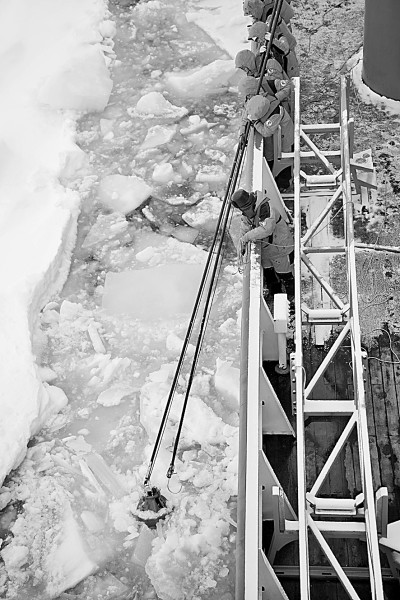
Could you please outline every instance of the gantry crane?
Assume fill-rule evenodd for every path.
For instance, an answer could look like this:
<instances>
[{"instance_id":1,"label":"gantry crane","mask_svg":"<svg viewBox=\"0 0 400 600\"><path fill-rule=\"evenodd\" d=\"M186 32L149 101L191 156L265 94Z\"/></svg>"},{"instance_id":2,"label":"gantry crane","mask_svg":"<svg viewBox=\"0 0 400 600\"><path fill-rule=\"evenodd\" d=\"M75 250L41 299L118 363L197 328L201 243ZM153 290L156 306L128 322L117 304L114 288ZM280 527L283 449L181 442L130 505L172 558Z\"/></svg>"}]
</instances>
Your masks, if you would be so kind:
<instances>
[{"instance_id":1,"label":"gantry crane","mask_svg":"<svg viewBox=\"0 0 400 600\"><path fill-rule=\"evenodd\" d=\"M384 600L383 578L399 578L400 548L399 538L400 522L388 524L388 493L385 487L375 488L372 475L366 404L366 352L362 349L357 299L356 252L353 221L354 195L358 194L364 202L376 185L370 151L353 154L353 121L349 116L347 79L342 76L340 94L340 121L332 124L302 124L300 110L300 80L295 78L294 120L295 124L294 153L281 153L279 131L274 136L275 163L271 172L263 156L262 141L260 135L251 131L241 186L267 197L287 222L290 218L285 202L293 202L293 220L295 244L295 287L294 348L288 359L288 376L283 376L273 385L265 369L266 362L276 361L282 374L286 366L285 343L289 317L288 304L285 294L275 295L273 307L264 300L259 248L253 243L244 269L242 329L241 394L236 593L236 600L301 598L307 600L311 597L311 580L313 576L335 578L352 600L361 599L354 580L368 582L372 600ZM359 450L353 459L360 474L361 488L350 495L346 489L340 496L321 491L337 465L345 456L344 447L352 435ZM336 420L343 425L334 443L315 472L308 472L307 425L313 418L326 425ZM296 497L281 484L278 471L268 459L268 445L275 436L290 436L296 457ZM347 353L348 390L339 389L332 397L321 396L321 384L328 369L343 350ZM294 168L294 194L283 199L272 177L290 163ZM343 256L345 292L336 290L325 267L333 255ZM343 238L328 244L321 232L327 229L339 205L343 218ZM341 549L349 540L358 544L366 564L354 566L343 564ZM309 344L311 330L314 344L324 348L319 364L310 369L305 356L305 343ZM290 377L290 408L281 396L279 384L283 378ZM295 548L294 559L278 565L277 559L290 544ZM338 140L335 149L320 146L321 133ZM386 553L391 570L382 568L381 557ZM304 214L308 209L310 219L305 227ZM291 587L284 584L289 577L294 583ZM323 557L321 564L316 564L316 556ZM329 344L325 344L327 330L330 335ZM303 293L306 278L308 294Z\"/></svg>"}]
</instances>

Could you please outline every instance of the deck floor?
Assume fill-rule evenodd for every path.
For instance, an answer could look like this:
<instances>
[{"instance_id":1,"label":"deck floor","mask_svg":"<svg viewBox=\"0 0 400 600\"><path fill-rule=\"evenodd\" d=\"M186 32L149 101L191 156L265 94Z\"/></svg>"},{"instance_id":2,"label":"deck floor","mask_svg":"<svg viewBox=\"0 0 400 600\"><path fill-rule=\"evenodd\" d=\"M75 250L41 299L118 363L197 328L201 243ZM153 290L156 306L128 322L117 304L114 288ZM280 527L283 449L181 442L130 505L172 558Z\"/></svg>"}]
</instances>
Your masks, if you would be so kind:
<instances>
[{"instance_id":1,"label":"deck floor","mask_svg":"<svg viewBox=\"0 0 400 600\"><path fill-rule=\"evenodd\" d=\"M397 355L400 351L400 344L393 344L392 349L383 335L377 346L368 353L368 371L366 395L371 459L375 489L386 485L389 496L389 522L400 519L400 362ZM307 489L311 486L348 420L346 417L308 418L305 425ZM353 497L361 491L361 485L356 431L354 430L320 490L319 496ZM296 442L289 436L264 436L264 450L295 510L297 506ZM313 392L313 398L329 400L351 399L354 391L350 366L350 351L344 347L340 349ZM340 540L330 540L330 544L341 565L351 567L367 567L366 543L356 540ZM291 398L289 377L276 375L273 363L264 363L264 367L293 426L295 419L291 413ZM340 582L312 579L312 598L341 600L348 597ZM303 346L304 360L308 382L328 350L312 345L311 341ZM298 561L296 543L290 543L277 554L275 564L297 565ZM318 544L310 536L309 552L311 565L329 565ZM384 587L388 600L397 600L400 596L400 588L397 582L385 582ZM298 583L294 580L287 579L282 582L291 598L298 598ZM363 580L355 585L361 599L370 598L369 583ZM388 567L385 556L381 554L383 567Z\"/></svg>"}]
</instances>

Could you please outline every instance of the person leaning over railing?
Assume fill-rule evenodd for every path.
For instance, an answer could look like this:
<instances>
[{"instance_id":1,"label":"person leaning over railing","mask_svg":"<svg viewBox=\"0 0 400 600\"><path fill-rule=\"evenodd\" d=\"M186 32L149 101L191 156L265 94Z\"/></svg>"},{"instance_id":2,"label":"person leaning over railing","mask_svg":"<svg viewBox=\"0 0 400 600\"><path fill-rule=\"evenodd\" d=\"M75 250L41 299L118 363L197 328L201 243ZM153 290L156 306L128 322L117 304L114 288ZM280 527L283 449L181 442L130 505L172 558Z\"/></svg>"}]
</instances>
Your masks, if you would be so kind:
<instances>
[{"instance_id":1,"label":"person leaning over railing","mask_svg":"<svg viewBox=\"0 0 400 600\"><path fill-rule=\"evenodd\" d=\"M294 296L294 279L293 275L294 245L293 233L290 227L276 210L270 206L268 197L264 198L256 209L257 196L255 192L250 193L240 188L231 196L231 205L240 210L242 214L240 228L239 250L240 255L244 255L244 246L247 242L260 240L261 244L261 264L263 268L264 284L264 293L273 295L285 291L291 301Z\"/></svg>"},{"instance_id":2,"label":"person leaning over railing","mask_svg":"<svg viewBox=\"0 0 400 600\"><path fill-rule=\"evenodd\" d=\"M266 45L271 37L267 24L260 21L255 21L248 29L248 39L253 41L254 43L253 51L256 56L260 54L262 61L266 50ZM288 41L285 36L276 32L271 48L271 57L278 61L284 71L287 61L287 54L289 53L290 49Z\"/></svg>"},{"instance_id":3,"label":"person leaning over railing","mask_svg":"<svg viewBox=\"0 0 400 600\"><path fill-rule=\"evenodd\" d=\"M245 106L245 110L248 120L250 120L254 127L264 138L264 148L263 153L271 169L273 168L274 158L274 151L273 136L280 127L281 146L282 152L291 152L293 148L294 138L294 127L293 122L289 114L280 104L279 100L275 96L273 100L270 96L256 95L249 99ZM291 167L287 167L277 175L276 180L278 186L281 191L287 190L290 186L292 175L292 171Z\"/></svg>"},{"instance_id":4,"label":"person leaning over railing","mask_svg":"<svg viewBox=\"0 0 400 600\"><path fill-rule=\"evenodd\" d=\"M244 0L243 5L243 12L244 16L251 16L255 20L266 21L267 17L272 13L274 5L274 0L265 0L265 3L261 0ZM281 17L288 25L291 19L294 15L294 11L290 5L286 0L283 0L281 11Z\"/></svg>"}]
</instances>

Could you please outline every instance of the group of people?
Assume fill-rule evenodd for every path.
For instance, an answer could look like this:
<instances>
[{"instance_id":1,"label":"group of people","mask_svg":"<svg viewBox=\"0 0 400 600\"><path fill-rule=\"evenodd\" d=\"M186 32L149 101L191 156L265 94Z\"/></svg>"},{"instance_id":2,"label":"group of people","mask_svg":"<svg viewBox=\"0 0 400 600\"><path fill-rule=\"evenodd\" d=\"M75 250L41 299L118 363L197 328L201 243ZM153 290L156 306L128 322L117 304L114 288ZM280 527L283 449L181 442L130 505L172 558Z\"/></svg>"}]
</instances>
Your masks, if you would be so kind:
<instances>
[{"instance_id":1,"label":"group of people","mask_svg":"<svg viewBox=\"0 0 400 600\"><path fill-rule=\"evenodd\" d=\"M253 17L253 23L249 27L248 39L254 41L253 50L242 50L236 55L235 66L246 73L246 77L241 80L238 87L244 101L244 108L240 135L243 137L247 121L251 121L254 127L264 137L264 155L272 171L274 156L273 136L279 126L281 130L281 145L283 152L289 152L293 149L294 135L292 109L293 85L290 77L299 76L299 68L294 50L296 42L290 28L290 21L294 13L289 1L283 0L282 8L271 47L271 54L266 64L263 78L260 86L260 77L267 45L271 37L270 32L274 0L244 0L243 9L245 15ZM265 293L273 295L284 291L292 301L294 294L293 264L294 260L294 243L292 229L270 204L267 197L257 205L257 193L239 189L231 197L231 204L242 212L240 247L250 241L261 240L261 259ZM281 191L289 187L292 175L290 166L276 176L276 182Z\"/></svg>"},{"instance_id":2,"label":"group of people","mask_svg":"<svg viewBox=\"0 0 400 600\"><path fill-rule=\"evenodd\" d=\"M248 29L248 39L253 41L253 50L248 49L239 51L235 59L235 67L247 73L238 86L239 94L243 97L244 107L240 134L242 142L247 122L250 120L254 127L264 138L264 155L271 169L274 165L274 149L273 136L280 127L281 147L283 152L292 152L294 139L294 128L292 114L293 84L291 78L299 75L299 67L295 52L296 40L290 29L290 20L293 16L293 10L287 1L283 0L281 12L277 24L262 79L260 82L266 49L271 37L270 31L272 24L274 2L270 0L244 0L243 8L245 16L252 16L253 22ZM276 175L276 182L281 191L287 190L290 186L292 175L291 167L287 167Z\"/></svg>"}]
</instances>

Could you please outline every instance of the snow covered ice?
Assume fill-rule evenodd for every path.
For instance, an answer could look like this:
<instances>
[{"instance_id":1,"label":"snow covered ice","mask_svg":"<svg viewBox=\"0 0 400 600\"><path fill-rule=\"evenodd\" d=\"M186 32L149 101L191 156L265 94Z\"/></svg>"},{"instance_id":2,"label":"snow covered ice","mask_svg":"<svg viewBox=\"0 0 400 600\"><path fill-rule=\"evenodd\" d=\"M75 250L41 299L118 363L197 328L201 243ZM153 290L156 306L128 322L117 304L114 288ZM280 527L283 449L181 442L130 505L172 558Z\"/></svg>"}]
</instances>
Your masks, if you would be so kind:
<instances>
[{"instance_id":1,"label":"snow covered ice","mask_svg":"<svg viewBox=\"0 0 400 600\"><path fill-rule=\"evenodd\" d=\"M178 73L165 73L165 79L168 89L174 92L181 97L200 97L209 94L221 93L228 90L234 83L234 79L236 71L232 60L217 60L199 69L193 69L188 72Z\"/></svg>"},{"instance_id":2,"label":"snow covered ice","mask_svg":"<svg viewBox=\"0 0 400 600\"><path fill-rule=\"evenodd\" d=\"M74 596L93 600L106 593L111 598L233 598L237 437L237 412L231 380L238 365L238 313L241 301L241 275L223 268L182 434L182 444L169 492L165 475L189 366L185 364L163 447L152 478L174 509L154 538L145 567L133 559L142 524L131 514L143 492L143 479L187 325L188 313L218 212L202 210L202 202L220 205L237 135L236 93L214 83L219 74L232 73L233 60L194 25L195 12L188 22L179 5L152 1L110 14L102 0L38 1L21 0L0 9L4 30L1 45L6 86L1 102L2 128L0 186L4 200L0 209L3 290L0 299L2 319L2 420L0 440L0 529L4 533L0 545L0 596L9 599L55 598L75 584ZM131 314L115 314L102 308L110 276L122 279L125 273L150 277L141 294L135 294ZM153 299L170 267L185 277L187 300L184 311L173 302L163 311L145 300L145 288ZM191 63L194 86L210 64L210 87L193 99L168 89L167 73L187 72ZM237 5L238 30L247 24ZM185 219L181 218L192 204L198 204ZM234 251L227 249L227 262L234 260ZM152 178L158 166L163 176Z\"/></svg>"},{"instance_id":3,"label":"snow covered ice","mask_svg":"<svg viewBox=\"0 0 400 600\"><path fill-rule=\"evenodd\" d=\"M84 48L80 48L76 55L69 58L68 62L63 66L57 74L48 78L40 89L38 97L40 102L54 109L68 109L85 112L102 112L106 106L112 89L112 84L101 48L93 46L85 46Z\"/></svg>"},{"instance_id":4,"label":"snow covered ice","mask_svg":"<svg viewBox=\"0 0 400 600\"><path fill-rule=\"evenodd\" d=\"M134 175L130 176L125 176L118 174L105 176L100 182L98 192L100 201L108 208L126 214L140 206L152 193L152 188L148 185L140 178Z\"/></svg>"},{"instance_id":5,"label":"snow covered ice","mask_svg":"<svg viewBox=\"0 0 400 600\"><path fill-rule=\"evenodd\" d=\"M133 270L116 273L109 272L106 277L102 304L104 309L111 314L129 314L140 319L154 319L155 315L161 314L166 317L182 314L189 315L193 307L203 271L204 265L195 266L184 264L166 264L151 269Z\"/></svg>"}]
</instances>

